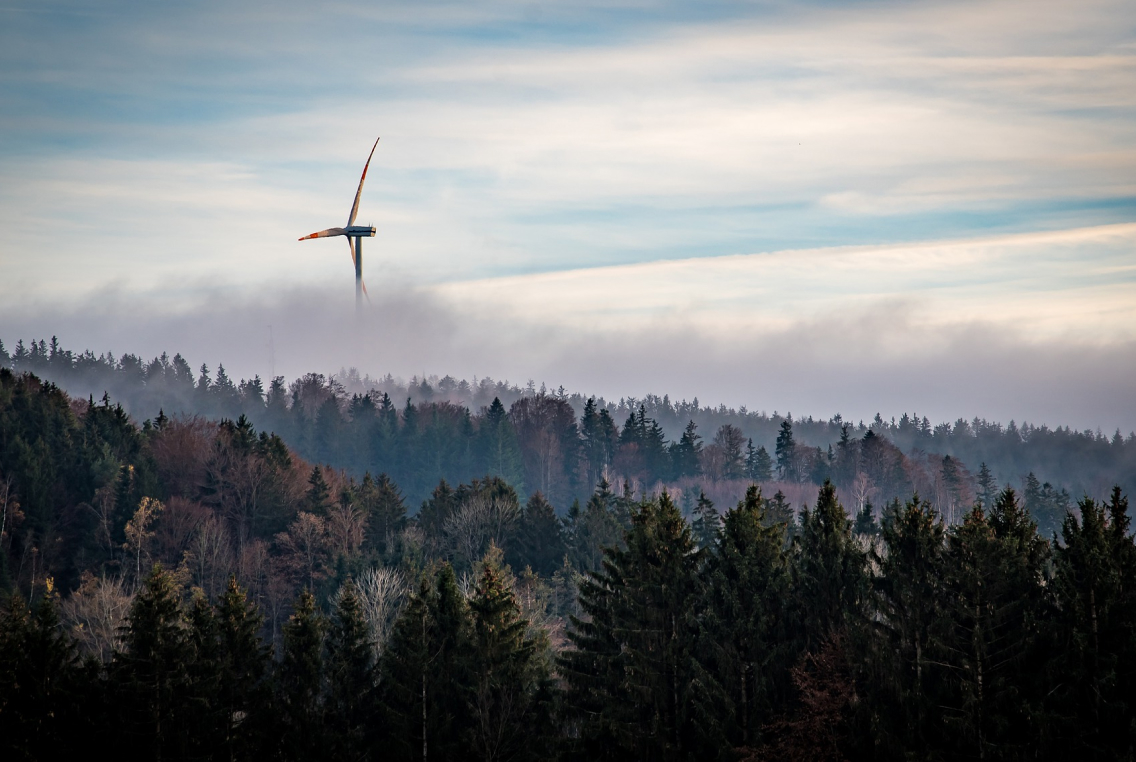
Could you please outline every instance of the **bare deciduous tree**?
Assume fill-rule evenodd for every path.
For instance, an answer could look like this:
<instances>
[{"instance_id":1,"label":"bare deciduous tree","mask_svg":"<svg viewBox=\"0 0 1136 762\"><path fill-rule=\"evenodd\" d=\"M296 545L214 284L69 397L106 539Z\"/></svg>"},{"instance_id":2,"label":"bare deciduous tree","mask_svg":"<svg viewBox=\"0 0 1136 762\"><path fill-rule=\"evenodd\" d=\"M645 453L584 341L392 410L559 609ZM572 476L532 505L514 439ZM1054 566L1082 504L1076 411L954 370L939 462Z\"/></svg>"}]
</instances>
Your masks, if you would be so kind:
<instances>
[{"instance_id":1,"label":"bare deciduous tree","mask_svg":"<svg viewBox=\"0 0 1136 762\"><path fill-rule=\"evenodd\" d=\"M517 507L513 502L487 497L475 497L464 503L444 522L443 530L457 563L468 568L481 558L492 542L502 548L517 516Z\"/></svg>"},{"instance_id":2,"label":"bare deciduous tree","mask_svg":"<svg viewBox=\"0 0 1136 762\"><path fill-rule=\"evenodd\" d=\"M377 657L381 653L405 600L408 589L404 576L396 569L386 567L370 568L362 573L356 582L356 591L370 629L371 638ZM336 596L342 595L342 587Z\"/></svg>"},{"instance_id":3,"label":"bare deciduous tree","mask_svg":"<svg viewBox=\"0 0 1136 762\"><path fill-rule=\"evenodd\" d=\"M124 581L120 578L95 577L89 573L84 573L80 586L62 605L62 614L83 651L104 662L108 661L120 642L120 633L133 598L127 591Z\"/></svg>"}]
</instances>

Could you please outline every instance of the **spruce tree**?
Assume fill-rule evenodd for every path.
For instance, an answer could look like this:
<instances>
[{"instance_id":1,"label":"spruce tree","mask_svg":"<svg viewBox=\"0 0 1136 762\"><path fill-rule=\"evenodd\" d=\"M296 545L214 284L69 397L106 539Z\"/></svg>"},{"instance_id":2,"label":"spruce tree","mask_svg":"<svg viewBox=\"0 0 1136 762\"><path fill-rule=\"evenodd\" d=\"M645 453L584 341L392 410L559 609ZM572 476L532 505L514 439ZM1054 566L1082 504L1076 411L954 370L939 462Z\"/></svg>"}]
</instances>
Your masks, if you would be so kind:
<instances>
[{"instance_id":1,"label":"spruce tree","mask_svg":"<svg viewBox=\"0 0 1136 762\"><path fill-rule=\"evenodd\" d=\"M977 479L978 487L978 502L987 512L992 507L997 493L997 483L992 473L986 463L982 461Z\"/></svg>"},{"instance_id":2,"label":"spruce tree","mask_svg":"<svg viewBox=\"0 0 1136 762\"><path fill-rule=\"evenodd\" d=\"M452 568L447 564L439 568L432 581L425 576L396 623L380 662L380 698L383 721L388 733L388 755L395 760L457 759L464 756L472 726L469 691L475 680L470 672L472 662L469 610L457 586Z\"/></svg>"},{"instance_id":3,"label":"spruce tree","mask_svg":"<svg viewBox=\"0 0 1136 762\"><path fill-rule=\"evenodd\" d=\"M852 535L850 522L837 498L834 485L826 481L820 490L815 508L802 512L800 532L795 541L793 564L794 596L801 629L801 642L807 650L813 650L827 639L841 634L851 622L860 615L866 592L866 556Z\"/></svg>"},{"instance_id":4,"label":"spruce tree","mask_svg":"<svg viewBox=\"0 0 1136 762\"><path fill-rule=\"evenodd\" d=\"M314 515L326 518L331 505L330 488L323 475L321 467L317 465L313 468L308 481L309 487L305 501L305 510Z\"/></svg>"},{"instance_id":5,"label":"spruce tree","mask_svg":"<svg viewBox=\"0 0 1136 762\"><path fill-rule=\"evenodd\" d=\"M140 757L157 760L184 757L190 753L193 728L190 721L195 715L190 704L194 688L190 674L193 652L180 602L180 593L174 577L156 564L133 601L123 633L123 650L116 654L110 669L112 688L121 717L125 746Z\"/></svg>"},{"instance_id":6,"label":"spruce tree","mask_svg":"<svg viewBox=\"0 0 1136 762\"><path fill-rule=\"evenodd\" d=\"M793 435L791 419L782 420L775 448L778 476L782 480L788 479L794 462L796 444Z\"/></svg>"},{"instance_id":7,"label":"spruce tree","mask_svg":"<svg viewBox=\"0 0 1136 762\"><path fill-rule=\"evenodd\" d=\"M235 576L230 576L225 590L214 607L219 671L219 705L223 712L223 756L233 759L251 759L258 755L265 743L270 709L268 679L271 651L259 636L265 619L254 603L248 600L246 591L239 586Z\"/></svg>"},{"instance_id":8,"label":"spruce tree","mask_svg":"<svg viewBox=\"0 0 1136 762\"><path fill-rule=\"evenodd\" d=\"M322 699L323 659L323 643L326 624L316 609L314 596L306 590L299 596L292 614L283 629L283 655L278 668L277 689L278 693L280 749L283 757L290 760L322 759L327 748Z\"/></svg>"},{"instance_id":9,"label":"spruce tree","mask_svg":"<svg viewBox=\"0 0 1136 762\"><path fill-rule=\"evenodd\" d=\"M1128 533L1127 501L1116 487L1108 507L1086 497L1079 504L1080 519L1067 514L1062 531L1063 542L1055 548L1055 571L1053 586L1057 607L1053 625L1053 658L1050 663L1049 715L1057 756L1107 760L1130 759L1136 744L1136 705L1130 688L1136 681L1136 547Z\"/></svg>"},{"instance_id":10,"label":"spruce tree","mask_svg":"<svg viewBox=\"0 0 1136 762\"><path fill-rule=\"evenodd\" d=\"M705 724L697 721L712 715L704 709L713 704L712 682L696 659L696 629L690 615L700 594L699 557L689 528L665 491L658 500L641 503L632 515L632 525L625 538L626 549L605 549L603 568L580 585L580 605L588 618L570 617L569 638L576 647L561 654L561 672L568 685L566 700L571 718L579 731L577 752L593 759L679 759L706 749Z\"/></svg>"},{"instance_id":11,"label":"spruce tree","mask_svg":"<svg viewBox=\"0 0 1136 762\"><path fill-rule=\"evenodd\" d=\"M944 523L929 503L915 496L902 507L896 501L885 513L881 529L883 552L873 556L880 573L874 578L874 604L878 615L873 620L871 647L870 709L881 755L892 758L927 757L940 746L942 728L938 719L943 681L941 644L949 626L945 605L946 552Z\"/></svg>"},{"instance_id":12,"label":"spruce tree","mask_svg":"<svg viewBox=\"0 0 1136 762\"><path fill-rule=\"evenodd\" d=\"M526 633L530 623L521 616L512 587L511 575L499 563L500 552L491 551L483 562L480 576L470 602L472 618L472 661L470 673L474 680L470 697L469 751L474 758L487 760L506 759L544 759L548 757L551 732L549 708L549 686L546 636L529 637Z\"/></svg>"},{"instance_id":13,"label":"spruce tree","mask_svg":"<svg viewBox=\"0 0 1136 762\"><path fill-rule=\"evenodd\" d=\"M721 530L722 520L713 504L701 489L693 513L693 518L691 525L693 536L697 547L701 550L712 548L717 545Z\"/></svg>"},{"instance_id":14,"label":"spruce tree","mask_svg":"<svg viewBox=\"0 0 1136 762\"><path fill-rule=\"evenodd\" d=\"M64 759L81 752L83 745L90 742L91 721L89 699L95 692L95 685L81 666L75 642L61 627L57 607L57 595L50 584L35 609L30 609L18 593L12 593L5 610L0 610L0 747L6 759L30 760L55 758Z\"/></svg>"},{"instance_id":15,"label":"spruce tree","mask_svg":"<svg viewBox=\"0 0 1136 762\"><path fill-rule=\"evenodd\" d=\"M1009 487L999 494L989 519L977 505L948 536L947 593L951 626L943 641L943 661L951 676L941 704L947 746L960 754L1018 756L1038 747L1040 708L1039 622L1044 613L1044 569L1047 562L1047 544L1036 535L1036 527L1018 502L1015 492Z\"/></svg>"},{"instance_id":16,"label":"spruce tree","mask_svg":"<svg viewBox=\"0 0 1136 762\"><path fill-rule=\"evenodd\" d=\"M326 641L324 698L325 713L332 757L343 759L360 759L366 755L366 733L375 718L375 679L374 650L369 628L353 580L349 577L341 587L329 625Z\"/></svg>"},{"instance_id":17,"label":"spruce tree","mask_svg":"<svg viewBox=\"0 0 1136 762\"><path fill-rule=\"evenodd\" d=\"M692 419L687 425L678 443L674 446L672 458L673 462L672 470L675 478L693 477L701 473L700 456L703 448L700 436L697 432L697 426Z\"/></svg>"},{"instance_id":18,"label":"spruce tree","mask_svg":"<svg viewBox=\"0 0 1136 762\"><path fill-rule=\"evenodd\" d=\"M751 477L754 481L761 482L773 481L773 461L765 447L761 446L757 451L754 458L751 473Z\"/></svg>"},{"instance_id":19,"label":"spruce tree","mask_svg":"<svg viewBox=\"0 0 1136 762\"><path fill-rule=\"evenodd\" d=\"M515 547L510 548L512 558L516 560L516 568L530 567L538 574L550 578L559 567L563 560L566 548L560 522L552 506L538 491L530 497L521 515L516 532Z\"/></svg>"},{"instance_id":20,"label":"spruce tree","mask_svg":"<svg viewBox=\"0 0 1136 762\"><path fill-rule=\"evenodd\" d=\"M707 565L706 617L701 631L699 652L730 699L729 718L723 720L725 734L732 746L752 747L759 743L761 726L770 721L774 707L786 692L790 655L787 648L790 634L785 627L785 607L789 589L789 572L784 550L784 524L769 525L765 518L765 503L757 486L747 488L744 500L725 514L720 539Z\"/></svg>"}]
</instances>

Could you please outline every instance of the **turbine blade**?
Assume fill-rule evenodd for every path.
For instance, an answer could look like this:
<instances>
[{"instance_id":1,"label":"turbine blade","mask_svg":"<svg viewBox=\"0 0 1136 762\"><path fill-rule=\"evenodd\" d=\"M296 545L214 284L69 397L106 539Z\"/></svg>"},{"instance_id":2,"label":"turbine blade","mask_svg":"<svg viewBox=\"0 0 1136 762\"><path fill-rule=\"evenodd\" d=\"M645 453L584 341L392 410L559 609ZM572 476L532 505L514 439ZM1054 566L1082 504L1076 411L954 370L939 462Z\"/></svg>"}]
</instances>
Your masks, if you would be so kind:
<instances>
[{"instance_id":1,"label":"turbine blade","mask_svg":"<svg viewBox=\"0 0 1136 762\"><path fill-rule=\"evenodd\" d=\"M364 168L350 214L347 226L353 225L356 219L362 190L371 159L379 141L379 138L377 138L370 154Z\"/></svg>"},{"instance_id":2,"label":"turbine blade","mask_svg":"<svg viewBox=\"0 0 1136 762\"><path fill-rule=\"evenodd\" d=\"M368 303L370 301L369 298L369 294L365 283L365 279L361 279L362 288L364 295L367 299Z\"/></svg>"},{"instance_id":3,"label":"turbine blade","mask_svg":"<svg viewBox=\"0 0 1136 762\"><path fill-rule=\"evenodd\" d=\"M344 228L329 228L300 238L300 241L311 239L344 235L345 233Z\"/></svg>"},{"instance_id":4,"label":"turbine blade","mask_svg":"<svg viewBox=\"0 0 1136 762\"><path fill-rule=\"evenodd\" d=\"M354 268L356 264L356 257L354 243L353 238L347 235L346 239L348 243L350 252L351 260Z\"/></svg>"}]
</instances>

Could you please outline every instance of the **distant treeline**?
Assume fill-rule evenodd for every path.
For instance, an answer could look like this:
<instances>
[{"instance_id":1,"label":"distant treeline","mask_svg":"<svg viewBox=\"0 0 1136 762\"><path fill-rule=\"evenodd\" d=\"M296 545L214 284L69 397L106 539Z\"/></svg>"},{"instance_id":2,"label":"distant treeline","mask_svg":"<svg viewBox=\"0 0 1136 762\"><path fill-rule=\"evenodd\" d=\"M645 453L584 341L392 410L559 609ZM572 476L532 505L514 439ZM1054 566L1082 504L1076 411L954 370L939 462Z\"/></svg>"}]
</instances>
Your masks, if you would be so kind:
<instances>
[{"instance_id":1,"label":"distant treeline","mask_svg":"<svg viewBox=\"0 0 1136 762\"><path fill-rule=\"evenodd\" d=\"M827 421L712 407L653 396L617 402L481 379L472 383L447 377L399 382L389 376L376 380L351 371L333 375L309 374L286 384L283 377L235 381L219 365L215 375L204 365L195 373L180 355L143 358L67 351L53 341L18 342L11 355L0 342L0 366L35 373L77 396L113 399L137 420L191 416L234 421L243 414L259 430L274 432L305 459L339 468L359 480L366 473L386 473L399 484L413 511L443 478L452 486L489 474L503 478L523 497L539 490L562 515L575 500L584 501L603 477L619 489L628 482L636 492L657 492L665 484L688 513L701 491L721 503L738 500L750 482L773 483L797 506L814 486L832 479L844 501L859 510L869 502L878 509L891 500L920 492L952 523L975 501L1010 483L1019 489L1047 536L1058 529L1063 513L1080 495L1103 497L1114 483L1126 488L1136 483L1136 434L1105 436L1098 432L963 420L935 425L919 416L852 424L836 416Z\"/></svg>"}]
</instances>

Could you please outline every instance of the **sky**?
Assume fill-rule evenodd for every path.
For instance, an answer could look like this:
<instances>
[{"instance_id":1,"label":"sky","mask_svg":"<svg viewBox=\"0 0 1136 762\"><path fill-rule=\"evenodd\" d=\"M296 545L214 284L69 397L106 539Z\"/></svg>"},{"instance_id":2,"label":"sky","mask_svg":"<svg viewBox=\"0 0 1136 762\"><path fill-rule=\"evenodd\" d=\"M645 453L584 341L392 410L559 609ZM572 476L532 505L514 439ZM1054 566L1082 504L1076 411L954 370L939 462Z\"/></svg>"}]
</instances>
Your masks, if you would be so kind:
<instances>
[{"instance_id":1,"label":"sky","mask_svg":"<svg viewBox=\"0 0 1136 762\"><path fill-rule=\"evenodd\" d=\"M74 2L0 1L0 341L58 336L66 347L152 356L169 350L240 376L329 372L352 366L368 374L490 376L615 397L650 393L798 415L973 417L1130 432L1136 426L1136 7L1130 2L452 3ZM363 162L380 135L357 220L379 230L363 247L370 300L357 318L348 246L337 240L297 241L304 234L345 223Z\"/></svg>"}]
</instances>

